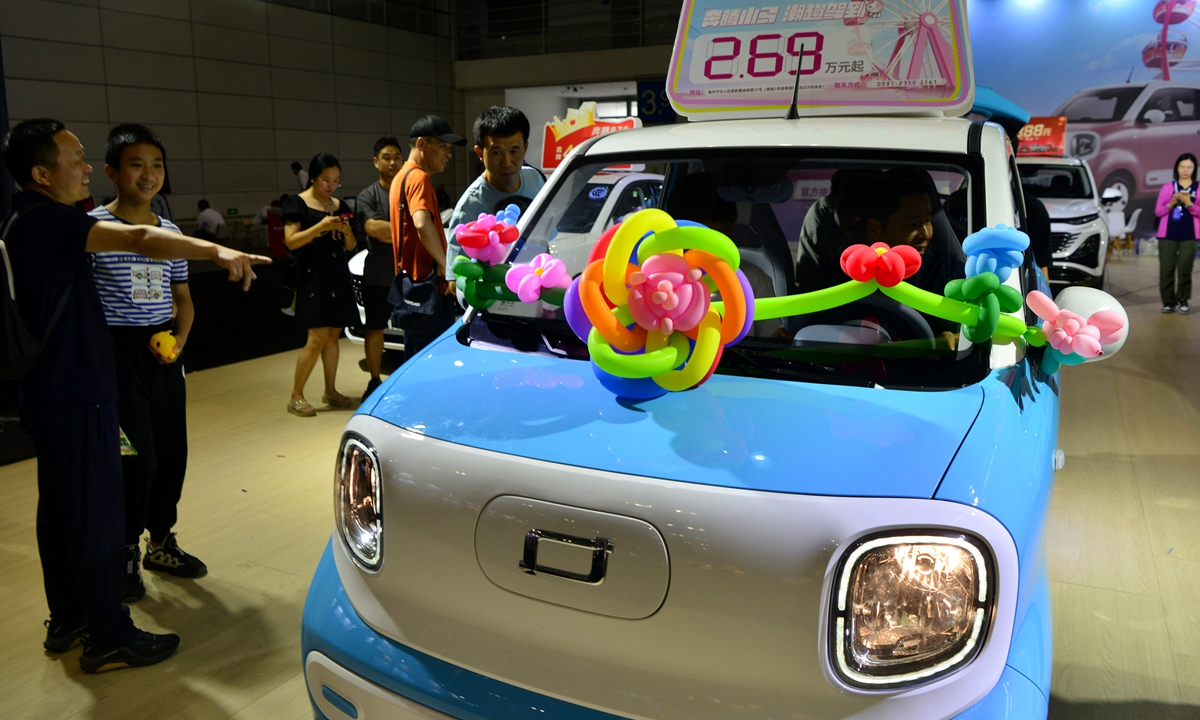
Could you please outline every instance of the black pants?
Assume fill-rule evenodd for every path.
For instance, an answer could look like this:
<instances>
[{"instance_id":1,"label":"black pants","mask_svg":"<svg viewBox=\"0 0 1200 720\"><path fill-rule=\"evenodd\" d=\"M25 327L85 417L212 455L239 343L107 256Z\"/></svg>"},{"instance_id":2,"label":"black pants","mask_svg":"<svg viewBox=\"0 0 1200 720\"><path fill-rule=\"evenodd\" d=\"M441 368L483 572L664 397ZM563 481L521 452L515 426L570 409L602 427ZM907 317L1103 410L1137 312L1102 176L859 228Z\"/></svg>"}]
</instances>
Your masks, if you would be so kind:
<instances>
[{"instance_id":1,"label":"black pants","mask_svg":"<svg viewBox=\"0 0 1200 720\"><path fill-rule=\"evenodd\" d=\"M22 416L37 448L39 497L36 529L47 600L52 619L73 627L85 618L89 622L93 642L102 649L122 645L133 635L133 625L120 603L120 579L122 570L125 512L120 463L117 402L110 402L41 410L23 409Z\"/></svg>"},{"instance_id":2,"label":"black pants","mask_svg":"<svg viewBox=\"0 0 1200 720\"><path fill-rule=\"evenodd\" d=\"M1160 276L1160 295L1164 306L1190 300L1192 289L1192 274L1197 246L1197 240L1181 240L1159 239Z\"/></svg>"},{"instance_id":3,"label":"black pants","mask_svg":"<svg viewBox=\"0 0 1200 720\"><path fill-rule=\"evenodd\" d=\"M125 545L137 544L144 530L150 530L151 541L162 542L177 520L177 510L187 466L186 389L182 363L160 364L149 348L149 338L157 332L170 329L170 324L150 327L128 327L110 326L114 342L120 403L120 424L138 455L122 457L126 507Z\"/></svg>"}]
</instances>

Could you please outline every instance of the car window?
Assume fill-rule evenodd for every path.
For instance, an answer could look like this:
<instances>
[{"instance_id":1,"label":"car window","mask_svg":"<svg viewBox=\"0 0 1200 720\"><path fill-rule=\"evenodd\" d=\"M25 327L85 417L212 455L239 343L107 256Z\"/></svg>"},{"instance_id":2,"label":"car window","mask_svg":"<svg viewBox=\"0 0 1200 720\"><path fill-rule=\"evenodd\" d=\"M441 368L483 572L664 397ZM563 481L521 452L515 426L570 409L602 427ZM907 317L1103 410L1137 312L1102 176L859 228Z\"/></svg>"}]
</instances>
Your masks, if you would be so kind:
<instances>
[{"instance_id":1,"label":"car window","mask_svg":"<svg viewBox=\"0 0 1200 720\"><path fill-rule=\"evenodd\" d=\"M940 295L950 279L963 277L965 260L961 244L970 217L986 217L984 210L970 205L987 194L982 189L982 159L971 155L847 149L728 148L576 158L565 168L524 230L512 262L524 263L545 252L563 261L572 277L583 273L600 232L596 227L566 234L566 218L618 167L638 166L642 173L662 176L662 182L628 182L614 206L614 215L650 200L677 219L702 223L727 235L740 250L742 272L755 297L766 298L815 291L850 281L838 262L843 251L852 244L876 242L914 245L922 255L922 267L907 282ZM974 345L958 335L960 327L905 307L879 294L837 309L754 323L746 339L724 353L717 373L833 383L943 389L975 383L989 371L990 344ZM520 350L586 359L587 347L568 329L561 307L500 302L474 315L467 339L509 344Z\"/></svg>"},{"instance_id":2,"label":"car window","mask_svg":"<svg viewBox=\"0 0 1200 720\"><path fill-rule=\"evenodd\" d=\"M1197 120L1197 113L1196 90L1189 88L1163 88L1153 93L1146 103L1139 117L1145 119L1150 111L1155 110L1162 112L1164 117L1163 122L1184 122Z\"/></svg>"},{"instance_id":3,"label":"car window","mask_svg":"<svg viewBox=\"0 0 1200 720\"><path fill-rule=\"evenodd\" d=\"M1067 116L1068 122L1110 122L1122 119L1144 88L1144 85L1131 85L1122 87L1092 90L1073 97L1054 114Z\"/></svg>"},{"instance_id":4,"label":"car window","mask_svg":"<svg viewBox=\"0 0 1200 720\"><path fill-rule=\"evenodd\" d=\"M1083 168L1060 165L1019 163L1018 167L1022 185L1029 194L1039 198L1068 199L1085 199L1093 197L1093 191L1087 174Z\"/></svg>"}]
</instances>

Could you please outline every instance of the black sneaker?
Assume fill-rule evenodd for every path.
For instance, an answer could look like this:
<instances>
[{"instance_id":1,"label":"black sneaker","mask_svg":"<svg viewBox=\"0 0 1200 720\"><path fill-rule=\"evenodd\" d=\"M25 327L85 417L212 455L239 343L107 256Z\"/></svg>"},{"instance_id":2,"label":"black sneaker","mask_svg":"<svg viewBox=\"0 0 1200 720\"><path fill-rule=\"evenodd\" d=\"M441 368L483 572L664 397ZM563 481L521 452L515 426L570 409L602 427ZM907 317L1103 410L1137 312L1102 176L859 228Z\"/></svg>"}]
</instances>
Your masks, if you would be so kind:
<instances>
[{"instance_id":1,"label":"black sneaker","mask_svg":"<svg viewBox=\"0 0 1200 720\"><path fill-rule=\"evenodd\" d=\"M165 660L176 651L180 642L179 636L174 634L156 634L135 630L134 636L125 644L117 648L105 652L86 643L80 659L80 667L87 673L97 673L130 667L148 666Z\"/></svg>"},{"instance_id":2,"label":"black sneaker","mask_svg":"<svg viewBox=\"0 0 1200 720\"><path fill-rule=\"evenodd\" d=\"M371 378L362 397L364 402L382 383L382 380L378 378Z\"/></svg>"},{"instance_id":3,"label":"black sneaker","mask_svg":"<svg viewBox=\"0 0 1200 720\"><path fill-rule=\"evenodd\" d=\"M207 567L202 561L179 548L175 532L169 532L160 547L156 548L148 545L142 565L145 569L185 578L196 578L204 576L207 572Z\"/></svg>"},{"instance_id":4,"label":"black sneaker","mask_svg":"<svg viewBox=\"0 0 1200 720\"><path fill-rule=\"evenodd\" d=\"M141 557L139 544L125 546L125 562L120 584L120 603L135 603L144 597L146 592L139 565Z\"/></svg>"},{"instance_id":5,"label":"black sneaker","mask_svg":"<svg viewBox=\"0 0 1200 720\"><path fill-rule=\"evenodd\" d=\"M1174 305L1163 305L1160 312L1163 314L1169 314L1175 311Z\"/></svg>"},{"instance_id":6,"label":"black sneaker","mask_svg":"<svg viewBox=\"0 0 1200 720\"><path fill-rule=\"evenodd\" d=\"M70 650L76 643L85 639L87 635L88 626L85 620L78 623L57 623L51 619L43 622L47 629L46 639L43 644L44 648L50 652L61 653Z\"/></svg>"},{"instance_id":7,"label":"black sneaker","mask_svg":"<svg viewBox=\"0 0 1200 720\"><path fill-rule=\"evenodd\" d=\"M1178 310L1181 314L1189 314L1190 310L1187 300L1179 303Z\"/></svg>"}]
</instances>

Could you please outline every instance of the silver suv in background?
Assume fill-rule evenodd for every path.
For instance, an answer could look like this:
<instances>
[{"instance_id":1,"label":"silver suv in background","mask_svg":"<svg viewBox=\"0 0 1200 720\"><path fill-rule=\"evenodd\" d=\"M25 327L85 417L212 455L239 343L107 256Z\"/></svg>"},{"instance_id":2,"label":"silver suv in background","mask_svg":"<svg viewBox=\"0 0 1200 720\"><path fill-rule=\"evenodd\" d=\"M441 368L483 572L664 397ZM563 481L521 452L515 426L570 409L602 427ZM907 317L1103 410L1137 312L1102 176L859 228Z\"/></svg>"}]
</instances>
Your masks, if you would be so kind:
<instances>
[{"instance_id":1,"label":"silver suv in background","mask_svg":"<svg viewBox=\"0 0 1200 720\"><path fill-rule=\"evenodd\" d=\"M1040 199L1046 207L1051 220L1051 238L1053 261L1048 279L1052 286L1085 285L1101 289L1104 282L1109 232L1096 184L1088 164L1079 158L1024 157L1017 160L1021 183L1026 193Z\"/></svg>"}]
</instances>

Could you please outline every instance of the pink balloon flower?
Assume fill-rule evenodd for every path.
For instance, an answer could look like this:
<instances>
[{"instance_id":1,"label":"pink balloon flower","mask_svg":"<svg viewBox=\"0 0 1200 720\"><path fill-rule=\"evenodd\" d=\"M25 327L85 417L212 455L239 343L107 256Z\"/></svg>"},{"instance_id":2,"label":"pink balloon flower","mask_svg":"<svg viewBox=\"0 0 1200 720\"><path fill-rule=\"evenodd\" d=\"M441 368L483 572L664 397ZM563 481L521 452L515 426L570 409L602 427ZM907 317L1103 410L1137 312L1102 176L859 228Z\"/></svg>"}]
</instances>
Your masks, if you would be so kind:
<instances>
[{"instance_id":1,"label":"pink balloon flower","mask_svg":"<svg viewBox=\"0 0 1200 720\"><path fill-rule=\"evenodd\" d=\"M546 252L536 256L528 265L522 264L513 265L505 275L505 284L524 303L533 303L539 299L543 288L559 287L566 288L570 286L572 278L567 272L566 264Z\"/></svg>"},{"instance_id":2,"label":"pink balloon flower","mask_svg":"<svg viewBox=\"0 0 1200 720\"><path fill-rule=\"evenodd\" d=\"M520 236L516 226L498 220L496 216L484 213L479 215L478 219L469 223L462 223L455 227L454 231L456 239L462 247L465 254L474 259L491 264L501 263L508 252L508 246Z\"/></svg>"},{"instance_id":3,"label":"pink balloon flower","mask_svg":"<svg viewBox=\"0 0 1200 720\"><path fill-rule=\"evenodd\" d=\"M659 254L647 259L640 269L629 276L628 308L638 325L648 330L658 330L668 336L675 330L686 331L695 328L704 317L709 308L710 298L708 287L701 279L703 273L700 269L691 267L682 256L671 254Z\"/></svg>"},{"instance_id":4,"label":"pink balloon flower","mask_svg":"<svg viewBox=\"0 0 1200 720\"><path fill-rule=\"evenodd\" d=\"M1044 321L1041 327L1051 347L1065 355L1073 353L1088 359L1102 355L1102 346L1113 343L1120 339L1124 331L1124 319L1119 313L1109 310L1098 311L1086 319L1068 310L1060 310L1051 298L1038 291L1032 291L1026 298L1029 308Z\"/></svg>"}]
</instances>

